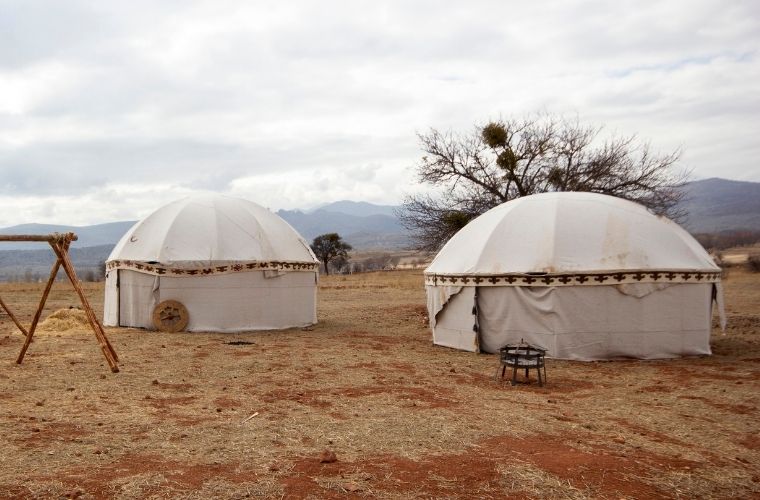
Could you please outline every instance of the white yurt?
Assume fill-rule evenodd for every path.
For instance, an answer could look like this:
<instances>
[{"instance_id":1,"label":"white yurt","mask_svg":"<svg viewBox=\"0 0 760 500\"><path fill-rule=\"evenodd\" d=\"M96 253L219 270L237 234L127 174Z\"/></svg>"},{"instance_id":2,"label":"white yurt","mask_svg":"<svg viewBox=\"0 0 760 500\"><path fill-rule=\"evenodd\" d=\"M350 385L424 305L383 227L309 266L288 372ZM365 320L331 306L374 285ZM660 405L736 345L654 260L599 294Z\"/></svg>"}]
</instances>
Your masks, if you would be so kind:
<instances>
[{"instance_id":1,"label":"white yurt","mask_svg":"<svg viewBox=\"0 0 760 500\"><path fill-rule=\"evenodd\" d=\"M523 341L548 349L548 357L577 360L597 360L619 358L653 359L708 354L713 300L717 301L723 323L720 270L699 243L676 223L652 213L639 204L614 197L593 193L559 192L522 197L496 207L468 223L441 250L425 272L428 309L435 344L476 352L495 352L505 344Z\"/></svg>"},{"instance_id":2,"label":"white yurt","mask_svg":"<svg viewBox=\"0 0 760 500\"><path fill-rule=\"evenodd\" d=\"M268 210L247 200L219 195L197 195L166 204L135 224L118 242L106 262L106 283L104 313L104 325L155 328L153 315L183 308L188 323L181 328L190 331L210 331L227 332L298 327L316 323L316 296L319 264L306 241L285 221ZM172 304L171 308L158 312L157 305Z\"/></svg>"}]
</instances>

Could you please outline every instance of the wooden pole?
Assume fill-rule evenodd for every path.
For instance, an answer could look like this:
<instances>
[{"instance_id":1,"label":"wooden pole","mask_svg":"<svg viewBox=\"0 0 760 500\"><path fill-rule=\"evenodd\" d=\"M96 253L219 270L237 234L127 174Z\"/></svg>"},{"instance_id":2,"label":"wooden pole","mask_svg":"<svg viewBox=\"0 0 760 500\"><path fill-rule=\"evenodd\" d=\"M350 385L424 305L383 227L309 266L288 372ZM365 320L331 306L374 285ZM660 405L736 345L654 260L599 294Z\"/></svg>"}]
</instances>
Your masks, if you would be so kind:
<instances>
[{"instance_id":1,"label":"wooden pole","mask_svg":"<svg viewBox=\"0 0 760 500\"><path fill-rule=\"evenodd\" d=\"M21 364L28 348L30 344L38 322L45 304L61 263L60 259L58 259L53 266L40 302L27 335L21 351L16 360L17 364Z\"/></svg>"},{"instance_id":2,"label":"wooden pole","mask_svg":"<svg viewBox=\"0 0 760 500\"><path fill-rule=\"evenodd\" d=\"M104 355L109 364L112 372L117 373L119 369L117 364L118 360L117 354L108 340L102 327L96 317L77 279L74 267L71 263L67 253L67 248L70 241L68 238L62 241L50 242L51 246L58 257L71 283L79 297L82 304L89 323L100 345Z\"/></svg>"},{"instance_id":3,"label":"wooden pole","mask_svg":"<svg viewBox=\"0 0 760 500\"><path fill-rule=\"evenodd\" d=\"M0 296L0 305L6 312L24 336L28 336L28 333L9 308L3 301Z\"/></svg>"}]
</instances>

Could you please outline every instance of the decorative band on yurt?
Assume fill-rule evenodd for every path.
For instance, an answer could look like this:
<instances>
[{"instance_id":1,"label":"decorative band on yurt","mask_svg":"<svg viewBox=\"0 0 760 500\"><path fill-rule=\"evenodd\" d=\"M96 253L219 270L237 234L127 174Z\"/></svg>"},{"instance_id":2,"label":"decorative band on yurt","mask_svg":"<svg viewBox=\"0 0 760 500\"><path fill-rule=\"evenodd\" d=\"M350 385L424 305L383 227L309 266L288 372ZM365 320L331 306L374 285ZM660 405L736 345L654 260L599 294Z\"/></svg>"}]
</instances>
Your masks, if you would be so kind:
<instances>
[{"instance_id":1,"label":"decorative band on yurt","mask_svg":"<svg viewBox=\"0 0 760 500\"><path fill-rule=\"evenodd\" d=\"M241 272L262 271L284 271L317 272L319 264L314 262L296 262L276 261L260 262L262 261L240 262L196 268L171 267L130 260L114 260L106 263L106 268L110 270L117 269L128 269L154 275L185 276L198 276L228 274Z\"/></svg>"},{"instance_id":2,"label":"decorative band on yurt","mask_svg":"<svg viewBox=\"0 0 760 500\"><path fill-rule=\"evenodd\" d=\"M699 283L720 282L721 272L672 270L648 270L646 271L624 271L577 273L513 273L489 275L429 274L425 274L425 284L431 286L549 286L553 287L564 286L582 286L609 285L633 283Z\"/></svg>"}]
</instances>

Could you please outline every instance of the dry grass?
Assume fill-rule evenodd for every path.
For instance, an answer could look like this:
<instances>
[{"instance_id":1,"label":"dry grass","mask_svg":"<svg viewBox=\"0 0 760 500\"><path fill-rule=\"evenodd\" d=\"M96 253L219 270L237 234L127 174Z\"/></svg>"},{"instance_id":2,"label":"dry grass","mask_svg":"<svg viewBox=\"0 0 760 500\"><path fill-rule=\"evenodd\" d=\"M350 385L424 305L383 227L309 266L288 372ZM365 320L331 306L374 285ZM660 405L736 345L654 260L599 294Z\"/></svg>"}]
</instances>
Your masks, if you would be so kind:
<instances>
[{"instance_id":1,"label":"dry grass","mask_svg":"<svg viewBox=\"0 0 760 500\"><path fill-rule=\"evenodd\" d=\"M496 385L492 380L496 358L432 346L426 323L421 272L388 272L322 278L319 294L319 324L312 329L240 334L165 334L127 329L107 329L121 360L121 373L111 375L87 326L36 337L22 366L12 363L24 340L5 316L0 314L0 457L0 497L233 498L256 497L500 498L508 495L551 498L745 497L760 496L760 425L757 418L760 399L760 277L737 269L726 280L729 332L714 332L712 357L666 361L586 363L549 361L547 387ZM0 285L0 294L28 323L41 289L36 284ZM66 286L56 286L45 314L77 304L74 295ZM102 284L88 284L87 291L97 311L102 307ZM319 463L319 455L326 448L337 452L337 463Z\"/></svg>"},{"instance_id":2,"label":"dry grass","mask_svg":"<svg viewBox=\"0 0 760 500\"><path fill-rule=\"evenodd\" d=\"M71 330L82 330L90 328L86 313L81 309L73 307L66 309L60 309L47 316L37 327L39 332L67 332Z\"/></svg>"}]
</instances>

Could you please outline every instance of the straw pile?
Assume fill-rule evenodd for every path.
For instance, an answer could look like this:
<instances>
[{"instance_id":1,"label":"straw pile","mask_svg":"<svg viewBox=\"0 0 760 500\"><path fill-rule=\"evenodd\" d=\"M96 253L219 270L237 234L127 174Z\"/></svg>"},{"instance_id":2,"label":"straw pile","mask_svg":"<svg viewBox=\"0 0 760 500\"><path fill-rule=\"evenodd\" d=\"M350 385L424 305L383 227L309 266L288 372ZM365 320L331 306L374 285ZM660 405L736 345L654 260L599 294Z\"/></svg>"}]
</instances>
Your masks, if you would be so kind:
<instances>
[{"instance_id":1,"label":"straw pile","mask_svg":"<svg viewBox=\"0 0 760 500\"><path fill-rule=\"evenodd\" d=\"M89 329L89 324L85 312L77 308L69 308L67 309L60 309L52 313L42 322L38 326L38 331L59 332L74 330Z\"/></svg>"}]
</instances>

